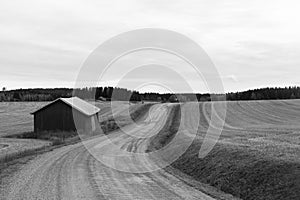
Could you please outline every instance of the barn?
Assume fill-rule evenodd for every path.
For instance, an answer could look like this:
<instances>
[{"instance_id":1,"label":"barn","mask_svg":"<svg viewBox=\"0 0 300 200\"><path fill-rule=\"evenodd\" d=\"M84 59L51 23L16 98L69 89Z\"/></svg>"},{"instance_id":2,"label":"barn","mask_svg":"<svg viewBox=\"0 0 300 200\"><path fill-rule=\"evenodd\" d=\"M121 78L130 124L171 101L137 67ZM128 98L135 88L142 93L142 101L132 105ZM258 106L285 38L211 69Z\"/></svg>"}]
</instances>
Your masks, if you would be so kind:
<instances>
[{"instance_id":1,"label":"barn","mask_svg":"<svg viewBox=\"0 0 300 200\"><path fill-rule=\"evenodd\" d=\"M89 133L94 131L100 128L98 116L100 109L97 107L77 97L73 97L69 98L60 98L50 103L36 111L30 114L34 115L34 132L53 131L83 131Z\"/></svg>"}]
</instances>

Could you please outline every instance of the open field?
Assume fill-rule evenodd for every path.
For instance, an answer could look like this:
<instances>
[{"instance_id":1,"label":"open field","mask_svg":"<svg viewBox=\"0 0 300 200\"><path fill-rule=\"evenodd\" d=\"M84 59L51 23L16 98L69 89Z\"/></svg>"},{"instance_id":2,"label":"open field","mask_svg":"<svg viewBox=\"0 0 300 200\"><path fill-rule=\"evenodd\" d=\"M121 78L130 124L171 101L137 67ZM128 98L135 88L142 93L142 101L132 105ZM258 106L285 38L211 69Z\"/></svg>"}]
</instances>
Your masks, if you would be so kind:
<instances>
[{"instance_id":1,"label":"open field","mask_svg":"<svg viewBox=\"0 0 300 200\"><path fill-rule=\"evenodd\" d=\"M198 154L208 127L209 127L212 108L218 113L220 102L215 102L175 104L158 104L147 107L137 104L130 107L131 113L136 113L132 118L141 126L135 126L124 119L124 127L125 133L117 128L110 134L106 136L95 137L83 142L99 156L109 156L106 165L91 155L81 143L66 146L43 154L37 155L28 161L21 160L13 172L4 170L7 175L2 178L3 183L0 192L4 199L63 199L185 199L234 199L235 197L243 199L298 199L300 195L300 123L300 100L289 100L287 101L260 101L228 102L227 107L226 123L219 139L213 149L206 157L199 159ZM139 159L135 154L126 156L126 152L140 153L151 152L163 148L173 140L177 131L182 133L177 143L159 159L150 156ZM160 167L164 158L172 157L176 149L180 149L193 135L197 137L184 154L169 166L153 171L149 169ZM102 120L107 120L115 123L110 110L106 101L102 106ZM200 123L199 127L195 117L193 106L200 106ZM119 119L123 119L125 104L117 108ZM191 131L196 125L199 129L196 133ZM144 172L139 175L136 171ZM183 123L179 129L179 122ZM115 169L126 170L122 172ZM144 113L149 111L148 116Z\"/></svg>"},{"instance_id":2,"label":"open field","mask_svg":"<svg viewBox=\"0 0 300 200\"><path fill-rule=\"evenodd\" d=\"M228 102L228 106L225 126L223 131L217 144L209 154L203 159L198 158L199 151L208 126L210 122L211 105L214 104L218 113L218 102L214 103L200 103L201 117L200 127L196 139L184 155L171 165L173 167L201 182L209 184L235 196L244 199L298 199L300 195L300 103L299 99L290 101L272 101ZM151 148L160 148L169 137L164 136L170 133L165 131L160 134L153 140ZM192 124L193 113L186 113L184 121L187 130ZM187 110L188 104L182 106L183 113ZM178 128L179 124L172 124L172 128ZM184 137L181 142L184 143Z\"/></svg>"},{"instance_id":3,"label":"open field","mask_svg":"<svg viewBox=\"0 0 300 200\"><path fill-rule=\"evenodd\" d=\"M29 114L47 104L47 102L0 102L0 137L13 134L25 132L34 130L33 129L33 116Z\"/></svg>"}]
</instances>

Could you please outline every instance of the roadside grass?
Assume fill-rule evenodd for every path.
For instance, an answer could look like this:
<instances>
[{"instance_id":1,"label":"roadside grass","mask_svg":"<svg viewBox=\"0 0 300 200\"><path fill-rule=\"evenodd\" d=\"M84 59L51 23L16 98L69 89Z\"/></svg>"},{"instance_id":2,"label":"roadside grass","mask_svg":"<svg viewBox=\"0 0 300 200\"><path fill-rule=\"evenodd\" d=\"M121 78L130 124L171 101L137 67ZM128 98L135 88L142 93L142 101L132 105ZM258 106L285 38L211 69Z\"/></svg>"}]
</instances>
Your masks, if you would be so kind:
<instances>
[{"instance_id":1,"label":"roadside grass","mask_svg":"<svg viewBox=\"0 0 300 200\"><path fill-rule=\"evenodd\" d=\"M130 111L130 117L132 118L128 119L127 117L119 116L118 115L115 119L113 116L111 116L103 121L100 122L101 129L103 130L104 134L107 134L113 131L120 129L120 128L130 124L133 120L133 122L137 122L146 116L146 115L153 104L149 104L151 103L147 104L142 104L138 105L138 107Z\"/></svg>"},{"instance_id":2,"label":"roadside grass","mask_svg":"<svg viewBox=\"0 0 300 200\"><path fill-rule=\"evenodd\" d=\"M155 105L153 104L155 103L146 103L148 104L143 104L138 106L133 112L130 112L131 119L135 122L137 122L145 117L149 110L150 110L151 106Z\"/></svg>"},{"instance_id":3,"label":"roadside grass","mask_svg":"<svg viewBox=\"0 0 300 200\"><path fill-rule=\"evenodd\" d=\"M264 127L260 128L260 123L257 126L252 128L246 127L239 130L224 130L218 142L207 156L201 159L198 156L206 132L202 130L198 134L196 138L186 152L182 155L166 169L170 168L175 168L199 182L210 185L237 198L258 200L267 199L271 200L276 199L300 199L300 156L299 137L300 133L297 127L291 127L287 130L285 126L282 127L273 125L268 128ZM168 144L178 129L180 120L175 118L179 116L173 113L160 133L153 137L149 144L148 151L157 150ZM183 136L181 144L178 146L173 147L178 148L186 142Z\"/></svg>"},{"instance_id":4,"label":"roadside grass","mask_svg":"<svg viewBox=\"0 0 300 200\"><path fill-rule=\"evenodd\" d=\"M198 181L209 184L225 192L240 198L245 199L298 199L300 196L300 186L299 182L300 178L300 162L292 162L282 159L273 159L264 155L262 155L260 151L247 148L243 146L218 143L210 153L205 158L201 159L198 158L198 154L202 143L202 139L197 139L183 155L171 165L174 167L191 176Z\"/></svg>"},{"instance_id":5,"label":"roadside grass","mask_svg":"<svg viewBox=\"0 0 300 200\"><path fill-rule=\"evenodd\" d=\"M180 106L181 105L177 104L169 108L168 113L168 117L166 122L164 126L156 136L152 137L152 138L150 141L149 148L148 146L147 152L150 152L161 149L162 148L168 144L173 138L178 130L180 122L181 114L180 110Z\"/></svg>"},{"instance_id":6,"label":"roadside grass","mask_svg":"<svg viewBox=\"0 0 300 200\"><path fill-rule=\"evenodd\" d=\"M7 136L6 138L27 139L33 139L49 141L49 145L47 145L36 147L10 152L0 156L0 164L5 165L9 162L16 159L21 158L32 155L41 154L41 153L53 150L54 148L58 148L67 145L74 144L80 141L80 139L77 133L75 132L44 132L37 135L36 133L32 132L26 132L26 133L14 135Z\"/></svg>"},{"instance_id":7,"label":"roadside grass","mask_svg":"<svg viewBox=\"0 0 300 200\"><path fill-rule=\"evenodd\" d=\"M31 155L38 154L38 152L44 151L50 147L48 146L44 146L42 147L36 148L23 150L21 151L10 153L5 155L1 157L0 162L0 169L4 168L3 167L3 166L7 166L7 162L8 163L13 160L27 156ZM1 175L1 170L0 173Z\"/></svg>"},{"instance_id":8,"label":"roadside grass","mask_svg":"<svg viewBox=\"0 0 300 200\"><path fill-rule=\"evenodd\" d=\"M75 139L75 138L79 140L78 133L74 131L43 131L38 133L32 132L27 132L19 134L7 136L7 138L27 139L37 139L51 141L52 143L52 145L58 145L62 144L66 142L71 138Z\"/></svg>"}]
</instances>

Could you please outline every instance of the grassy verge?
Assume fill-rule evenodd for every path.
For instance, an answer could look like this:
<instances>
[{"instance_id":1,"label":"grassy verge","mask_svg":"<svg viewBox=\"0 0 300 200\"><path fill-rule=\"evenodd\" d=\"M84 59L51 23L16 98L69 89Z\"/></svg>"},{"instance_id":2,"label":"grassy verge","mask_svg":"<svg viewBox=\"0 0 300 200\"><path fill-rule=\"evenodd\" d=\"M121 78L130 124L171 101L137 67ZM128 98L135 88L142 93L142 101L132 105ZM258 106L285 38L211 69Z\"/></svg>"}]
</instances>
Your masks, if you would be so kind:
<instances>
[{"instance_id":1,"label":"grassy verge","mask_svg":"<svg viewBox=\"0 0 300 200\"><path fill-rule=\"evenodd\" d=\"M151 107L152 106L155 104L149 103L146 104L144 104L138 107L137 109L130 113L131 119L135 122L136 122L144 117L148 112Z\"/></svg>"},{"instance_id":2,"label":"grassy verge","mask_svg":"<svg viewBox=\"0 0 300 200\"><path fill-rule=\"evenodd\" d=\"M206 157L202 159L198 158L199 150L203 141L202 137L198 137L183 155L170 166L202 183L210 185L226 193L231 194L236 197L243 199L271 199L300 199L300 162L286 157L275 157L268 152L264 152L259 146L254 148L250 145L241 144L237 142L224 142L220 141ZM151 140L148 150L152 151L161 148L172 140L177 130L179 125L175 109L174 108L163 130Z\"/></svg>"},{"instance_id":3,"label":"grassy verge","mask_svg":"<svg viewBox=\"0 0 300 200\"><path fill-rule=\"evenodd\" d=\"M169 109L168 118L164 126L158 134L151 139L150 144L147 151L153 151L161 149L163 147L169 143L173 138L178 130L180 122L180 118L181 114L180 109L180 105L178 104L176 105L175 105Z\"/></svg>"},{"instance_id":4,"label":"grassy verge","mask_svg":"<svg viewBox=\"0 0 300 200\"><path fill-rule=\"evenodd\" d=\"M70 140L80 140L79 136L78 138L78 133L74 131L68 131L70 132L64 131L46 131L38 133L32 132L27 132L19 134L7 136L7 138L27 139L37 139L51 141L52 145L60 145L66 143Z\"/></svg>"},{"instance_id":5,"label":"grassy verge","mask_svg":"<svg viewBox=\"0 0 300 200\"><path fill-rule=\"evenodd\" d=\"M130 124L132 119L135 123L146 115L153 104L142 104L144 105L140 105L137 109L133 110L130 114L131 118L131 120L126 118L127 117L120 117L122 116L115 118L111 117L104 121L100 122L101 129L103 130L104 134L107 134L113 131L120 129L120 127L123 127Z\"/></svg>"},{"instance_id":6,"label":"grassy verge","mask_svg":"<svg viewBox=\"0 0 300 200\"><path fill-rule=\"evenodd\" d=\"M38 147L35 147L23 150L15 151L10 153L6 153L5 155L1 157L0 162L0 163L5 165L9 162L16 159L32 155L36 155L45 152L52 150L52 149L61 147L67 145L74 144L80 141L80 139L77 133L75 132L48 132L40 133L37 137L37 134L33 132L32 132L21 133L23 134L11 135L6 138L28 139L35 139L46 140L50 142L49 145L42 146Z\"/></svg>"},{"instance_id":7,"label":"grassy verge","mask_svg":"<svg viewBox=\"0 0 300 200\"><path fill-rule=\"evenodd\" d=\"M174 167L191 176L197 180L211 185L225 192L240 198L245 199L298 199L300 196L300 186L299 182L300 178L300 163L290 162L283 160L269 158L261 155L259 151L246 149L237 145L231 145L219 143L214 148L204 159L199 159L198 156L199 151L202 141L197 139L191 147L176 161L171 165Z\"/></svg>"}]
</instances>

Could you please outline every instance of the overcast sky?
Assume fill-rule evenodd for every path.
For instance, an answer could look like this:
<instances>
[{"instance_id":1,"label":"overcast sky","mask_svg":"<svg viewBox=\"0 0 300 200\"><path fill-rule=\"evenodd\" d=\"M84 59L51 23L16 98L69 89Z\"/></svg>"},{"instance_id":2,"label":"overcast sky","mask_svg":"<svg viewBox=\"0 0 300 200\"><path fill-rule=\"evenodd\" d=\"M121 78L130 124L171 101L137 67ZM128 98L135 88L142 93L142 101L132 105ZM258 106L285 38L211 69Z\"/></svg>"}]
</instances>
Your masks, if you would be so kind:
<instances>
[{"instance_id":1,"label":"overcast sky","mask_svg":"<svg viewBox=\"0 0 300 200\"><path fill-rule=\"evenodd\" d=\"M300 85L299 77L300 73L300 1L284 0L280 1L272 0L192 0L117 0L25 0L1 0L0 5L0 87L7 87L7 89L41 87L73 87L78 73L82 64L93 50L99 45L110 38L123 32L141 28L162 28L172 30L185 35L195 41L206 51L218 70L226 91L236 91L269 86L287 86ZM192 87L199 92L205 92L201 79L191 78ZM116 81L114 77L108 77L103 85L113 85ZM153 59L159 59L158 55Z\"/></svg>"}]
</instances>

